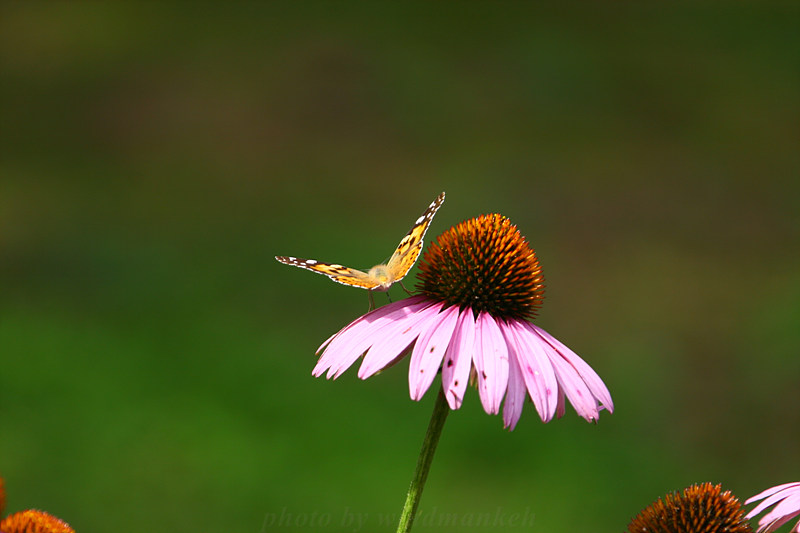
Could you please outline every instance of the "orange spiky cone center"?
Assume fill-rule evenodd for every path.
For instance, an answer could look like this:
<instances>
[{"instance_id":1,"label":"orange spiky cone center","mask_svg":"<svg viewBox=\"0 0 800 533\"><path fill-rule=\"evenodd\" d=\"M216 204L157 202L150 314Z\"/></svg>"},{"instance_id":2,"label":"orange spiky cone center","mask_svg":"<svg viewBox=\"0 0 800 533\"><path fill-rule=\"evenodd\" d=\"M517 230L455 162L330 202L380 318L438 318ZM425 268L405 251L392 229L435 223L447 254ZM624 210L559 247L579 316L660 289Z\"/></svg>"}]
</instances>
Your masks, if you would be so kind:
<instances>
[{"instance_id":1,"label":"orange spiky cone center","mask_svg":"<svg viewBox=\"0 0 800 533\"><path fill-rule=\"evenodd\" d=\"M464 221L441 234L427 249L420 264L418 289L432 299L465 308L471 308L475 314L485 311L498 318L515 319L524 319L533 317L544 296L544 278L535 253L526 240L510 220L498 214L489 214Z\"/></svg>"}]
</instances>

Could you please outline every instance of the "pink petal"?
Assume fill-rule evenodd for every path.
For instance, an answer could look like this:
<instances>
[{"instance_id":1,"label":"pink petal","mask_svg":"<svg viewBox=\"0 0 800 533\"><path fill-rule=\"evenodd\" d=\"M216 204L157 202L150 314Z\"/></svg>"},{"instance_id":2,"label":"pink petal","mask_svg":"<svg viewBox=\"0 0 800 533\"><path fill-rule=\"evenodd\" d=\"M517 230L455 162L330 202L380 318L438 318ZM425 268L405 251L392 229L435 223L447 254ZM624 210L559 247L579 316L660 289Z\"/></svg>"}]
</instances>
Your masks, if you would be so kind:
<instances>
[{"instance_id":1,"label":"pink petal","mask_svg":"<svg viewBox=\"0 0 800 533\"><path fill-rule=\"evenodd\" d=\"M400 312L405 306L398 302L372 311L350 323L320 346L319 351L325 349L311 374L318 378L326 369L330 369L327 377L331 378L337 368L347 368L359 357L363 354L371 343L373 332L392 321L391 313Z\"/></svg>"},{"instance_id":2,"label":"pink petal","mask_svg":"<svg viewBox=\"0 0 800 533\"><path fill-rule=\"evenodd\" d=\"M509 350L509 373L508 388L503 409L503 413L504 427L513 430L520 419L524 403L526 392L526 388L516 353L516 339L508 344Z\"/></svg>"},{"instance_id":3,"label":"pink petal","mask_svg":"<svg viewBox=\"0 0 800 533\"><path fill-rule=\"evenodd\" d=\"M417 310L429 304L423 297L414 297L384 306L357 319L337 333L334 337L321 346L325 351L318 361L312 372L316 378L328 369L327 378L337 377L357 360L377 339L382 328L413 313Z\"/></svg>"},{"instance_id":4,"label":"pink petal","mask_svg":"<svg viewBox=\"0 0 800 533\"><path fill-rule=\"evenodd\" d=\"M614 409L613 402L609 391L597 373L582 359L569 348L543 329L531 323L532 328L560 354L565 359L573 366L598 402L611 413Z\"/></svg>"},{"instance_id":5,"label":"pink petal","mask_svg":"<svg viewBox=\"0 0 800 533\"><path fill-rule=\"evenodd\" d=\"M322 350L336 337L352 327L358 321L354 321L332 335L328 339L322 343L316 351L314 355L319 355Z\"/></svg>"},{"instance_id":6,"label":"pink petal","mask_svg":"<svg viewBox=\"0 0 800 533\"><path fill-rule=\"evenodd\" d=\"M557 402L558 383L553 366L542 345L541 339L525 326L528 322L512 321L508 323L510 336L516 341L510 344L514 349L527 390L543 422L549 422L555 413Z\"/></svg>"},{"instance_id":7,"label":"pink petal","mask_svg":"<svg viewBox=\"0 0 800 533\"><path fill-rule=\"evenodd\" d=\"M315 354L320 354L323 350L333 339L357 326L364 327L372 323L377 319L383 317L392 312L422 300L422 297L417 296L389 304L368 312L368 313L358 318L331 336L324 342L320 345Z\"/></svg>"},{"instance_id":8,"label":"pink petal","mask_svg":"<svg viewBox=\"0 0 800 533\"><path fill-rule=\"evenodd\" d=\"M472 310L468 308L460 312L452 340L446 351L442 371L442 383L448 403L453 410L460 408L468 381L473 359L475 332L475 323Z\"/></svg>"},{"instance_id":9,"label":"pink petal","mask_svg":"<svg viewBox=\"0 0 800 533\"><path fill-rule=\"evenodd\" d=\"M386 306L370 312L358 318L341 329L329 337L326 341L321 344L314 355L320 355L333 340L340 336L344 337L347 332L351 334L358 329L368 328L377 319L389 313L392 309L386 309ZM326 369L331 365L325 363L332 359L331 351L327 350L328 354L327 356L323 353L311 374L317 377ZM317 369L324 365L324 367L317 373Z\"/></svg>"},{"instance_id":10,"label":"pink petal","mask_svg":"<svg viewBox=\"0 0 800 533\"><path fill-rule=\"evenodd\" d=\"M482 404L487 414L497 414L508 384L508 349L500 328L495 319L485 312L480 312L476 324L476 341L477 349L473 358L478 378L478 389Z\"/></svg>"},{"instance_id":11,"label":"pink petal","mask_svg":"<svg viewBox=\"0 0 800 533\"><path fill-rule=\"evenodd\" d=\"M379 337L369 349L358 372L358 378L366 379L384 368L399 356L419 335L425 321L435 316L441 306L428 299L428 305L389 325L382 329Z\"/></svg>"},{"instance_id":12,"label":"pink petal","mask_svg":"<svg viewBox=\"0 0 800 533\"><path fill-rule=\"evenodd\" d=\"M441 365L442 360L452 337L457 322L459 310L457 306L450 306L436 316L436 322L433 326L422 332L414 347L410 361L409 370L409 389L411 398L416 401L420 400L432 383Z\"/></svg>"}]
</instances>

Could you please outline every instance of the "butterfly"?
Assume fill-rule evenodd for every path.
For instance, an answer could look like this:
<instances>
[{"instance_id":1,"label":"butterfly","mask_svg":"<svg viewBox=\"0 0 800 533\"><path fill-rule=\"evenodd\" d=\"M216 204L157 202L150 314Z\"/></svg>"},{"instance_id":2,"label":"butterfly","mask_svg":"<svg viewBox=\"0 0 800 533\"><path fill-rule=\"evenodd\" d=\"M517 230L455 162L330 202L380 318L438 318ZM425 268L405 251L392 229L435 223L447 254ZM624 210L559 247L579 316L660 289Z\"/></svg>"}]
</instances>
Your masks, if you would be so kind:
<instances>
[{"instance_id":1,"label":"butterfly","mask_svg":"<svg viewBox=\"0 0 800 533\"><path fill-rule=\"evenodd\" d=\"M323 262L311 259L304 259L288 256L276 256L276 260L282 263L306 269L326 276L334 281L345 285L362 288L372 291L386 291L393 283L400 282L407 274L415 263L422 249L424 236L434 216L443 203L446 194L442 192L416 221L411 229L400 242L395 251L387 263L374 266L366 272L338 264Z\"/></svg>"}]
</instances>

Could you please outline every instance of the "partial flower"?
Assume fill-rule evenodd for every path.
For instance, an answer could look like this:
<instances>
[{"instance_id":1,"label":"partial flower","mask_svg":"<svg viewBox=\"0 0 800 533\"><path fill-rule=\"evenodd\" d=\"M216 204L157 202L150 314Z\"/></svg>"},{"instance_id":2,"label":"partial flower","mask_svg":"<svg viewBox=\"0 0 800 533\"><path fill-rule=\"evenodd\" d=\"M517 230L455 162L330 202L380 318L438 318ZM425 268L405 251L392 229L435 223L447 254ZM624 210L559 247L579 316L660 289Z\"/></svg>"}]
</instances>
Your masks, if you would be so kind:
<instances>
[{"instance_id":1,"label":"partial flower","mask_svg":"<svg viewBox=\"0 0 800 533\"><path fill-rule=\"evenodd\" d=\"M65 522L45 512L36 510L27 510L15 513L1 520L0 521L0 533L75 533L73 529ZM0 478L0 519L2 515L5 505L5 494L3 480L4 479Z\"/></svg>"},{"instance_id":2,"label":"partial flower","mask_svg":"<svg viewBox=\"0 0 800 533\"><path fill-rule=\"evenodd\" d=\"M75 533L73 529L65 522L45 512L36 510L26 510L10 515L0 522L0 531L3 533Z\"/></svg>"},{"instance_id":3,"label":"partial flower","mask_svg":"<svg viewBox=\"0 0 800 533\"><path fill-rule=\"evenodd\" d=\"M410 351L409 384L411 399L420 400L441 370L442 386L451 410L460 408L469 382L476 384L484 410L490 414L498 414L502 402L504 426L512 430L519 421L526 396L532 400L543 422L564 414L567 399L586 421L596 421L602 408L613 412L613 404L609 391L594 370L569 348L530 321L543 299L544 279L535 253L514 225L505 217L494 213L465 221L445 232L427 250L420 264L418 295L387 305L358 318L323 343L317 352L322 354L312 373L317 377L327 372L327 378L337 378L363 355L358 377L365 379L390 366Z\"/></svg>"},{"instance_id":4,"label":"partial flower","mask_svg":"<svg viewBox=\"0 0 800 533\"><path fill-rule=\"evenodd\" d=\"M709 483L689 486L681 494L673 493L659 499L641 511L628 525L627 533L752 533L752 529L745 516L740 501L729 491L722 492L721 485L713 485Z\"/></svg>"},{"instance_id":5,"label":"partial flower","mask_svg":"<svg viewBox=\"0 0 800 533\"><path fill-rule=\"evenodd\" d=\"M751 519L762 512L767 508L777 503L771 511L763 515L759 521L757 533L768 533L777 529L786 523L800 515L800 482L793 482L772 487L748 499L745 503L749 504L760 500L764 500L747 514L747 518ZM800 521L798 521L790 531L790 533L800 533Z\"/></svg>"}]
</instances>

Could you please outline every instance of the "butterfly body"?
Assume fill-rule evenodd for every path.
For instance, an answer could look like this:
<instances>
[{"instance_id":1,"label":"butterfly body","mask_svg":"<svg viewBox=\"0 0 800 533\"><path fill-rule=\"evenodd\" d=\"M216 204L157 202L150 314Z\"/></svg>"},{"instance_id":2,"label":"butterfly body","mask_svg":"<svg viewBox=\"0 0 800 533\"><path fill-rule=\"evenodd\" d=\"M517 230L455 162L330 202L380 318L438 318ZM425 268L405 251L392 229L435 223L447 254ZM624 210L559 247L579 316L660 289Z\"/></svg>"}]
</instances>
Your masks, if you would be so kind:
<instances>
[{"instance_id":1,"label":"butterfly body","mask_svg":"<svg viewBox=\"0 0 800 533\"><path fill-rule=\"evenodd\" d=\"M393 283L401 281L414 265L422 249L424 236L436 212L443 203L445 196L444 191L434 200L426 210L415 222L408 234L404 237L387 263L374 266L366 272L339 264L322 262L312 259L304 259L288 256L277 256L276 260L282 263L306 269L328 277L335 282L350 286L362 288L372 291L387 291Z\"/></svg>"},{"instance_id":2,"label":"butterfly body","mask_svg":"<svg viewBox=\"0 0 800 533\"><path fill-rule=\"evenodd\" d=\"M386 291L396 281L387 265L380 264L373 267L369 270L367 274L369 278L379 284L371 290Z\"/></svg>"}]
</instances>

